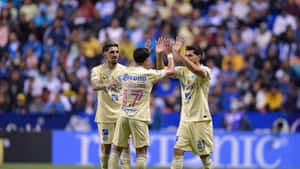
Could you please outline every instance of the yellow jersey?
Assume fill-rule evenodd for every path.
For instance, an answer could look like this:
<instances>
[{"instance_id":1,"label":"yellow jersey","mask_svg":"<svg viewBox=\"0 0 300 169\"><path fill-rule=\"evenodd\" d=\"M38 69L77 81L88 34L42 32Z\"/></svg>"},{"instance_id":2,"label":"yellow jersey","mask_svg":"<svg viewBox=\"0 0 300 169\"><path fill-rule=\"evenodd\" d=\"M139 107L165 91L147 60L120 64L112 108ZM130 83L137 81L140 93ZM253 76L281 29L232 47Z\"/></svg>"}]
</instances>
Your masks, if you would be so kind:
<instances>
[{"instance_id":1,"label":"yellow jersey","mask_svg":"<svg viewBox=\"0 0 300 169\"><path fill-rule=\"evenodd\" d=\"M206 72L206 76L204 77L197 76L186 67L181 66L177 66L175 67L176 73L175 77L179 79L180 80L181 88L182 107L181 110L181 121L186 122L190 122L207 121L211 120L211 117L208 105L208 94L210 86L210 70L208 67L201 65L201 68L205 70Z\"/></svg>"},{"instance_id":2,"label":"yellow jersey","mask_svg":"<svg viewBox=\"0 0 300 169\"><path fill-rule=\"evenodd\" d=\"M107 89L97 91L98 97L98 102L95 120L95 122L113 123L114 121L115 123L118 118L120 113L121 100L122 100L120 93L122 88L117 87L119 88L105 88ZM106 64L102 64L93 68L91 72L91 80L95 80L95 79L99 80L101 84L109 82L113 80L112 75L113 73L118 72L122 72L126 67L120 64L117 64L115 68L111 70Z\"/></svg>"},{"instance_id":3,"label":"yellow jersey","mask_svg":"<svg viewBox=\"0 0 300 169\"><path fill-rule=\"evenodd\" d=\"M138 67L129 67L122 72L117 72L120 74L115 74L115 78L121 83L122 93L123 99L121 109L121 116L127 117L131 119L134 119L142 121L151 121L150 108L150 97L151 91L155 82L161 79L166 76L166 70L160 70L146 69L140 66Z\"/></svg>"}]
</instances>

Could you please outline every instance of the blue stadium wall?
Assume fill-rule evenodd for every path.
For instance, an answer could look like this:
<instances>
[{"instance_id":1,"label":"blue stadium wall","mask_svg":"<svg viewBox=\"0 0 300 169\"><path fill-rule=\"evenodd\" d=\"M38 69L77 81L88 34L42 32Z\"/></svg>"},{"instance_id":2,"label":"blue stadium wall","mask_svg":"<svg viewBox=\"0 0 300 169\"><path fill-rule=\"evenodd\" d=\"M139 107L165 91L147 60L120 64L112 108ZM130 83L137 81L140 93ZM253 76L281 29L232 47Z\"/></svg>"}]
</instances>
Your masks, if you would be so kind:
<instances>
[{"instance_id":1,"label":"blue stadium wall","mask_svg":"<svg viewBox=\"0 0 300 169\"><path fill-rule=\"evenodd\" d=\"M0 115L0 131L18 131L22 130L31 131L46 131L54 129L63 130L63 129L74 130L78 129L79 125L83 126L85 131L88 130L97 130L97 126L94 120L94 115L87 115L83 113L81 114L58 114L54 115L36 114L21 115L15 114L4 114ZM250 123L253 129L271 129L274 121L280 117L287 120L291 128L291 132L300 132L300 114L273 113L259 114L261 113L252 112L254 113L247 113L245 117ZM160 124L161 129L174 128L178 126L180 118L180 113L173 113L164 115L163 114ZM224 128L222 122L224 114L223 113L213 114L213 124L215 129L220 129Z\"/></svg>"},{"instance_id":2,"label":"blue stadium wall","mask_svg":"<svg viewBox=\"0 0 300 169\"><path fill-rule=\"evenodd\" d=\"M300 153L300 134L284 135L260 134L249 132L214 132L214 147L213 160L216 167L237 167L260 168L300 168L299 151ZM99 165L99 154L100 150L98 132L69 132L57 130L53 132L52 139L52 163L56 165ZM150 142L151 146L148 149L147 166L156 167L170 167L176 137L174 132L150 132ZM186 166L199 168L202 165L198 156L195 156L190 153L186 153L184 164ZM135 151L131 142L131 155L135 157ZM135 158L132 158L132 164L135 164Z\"/></svg>"}]
</instances>

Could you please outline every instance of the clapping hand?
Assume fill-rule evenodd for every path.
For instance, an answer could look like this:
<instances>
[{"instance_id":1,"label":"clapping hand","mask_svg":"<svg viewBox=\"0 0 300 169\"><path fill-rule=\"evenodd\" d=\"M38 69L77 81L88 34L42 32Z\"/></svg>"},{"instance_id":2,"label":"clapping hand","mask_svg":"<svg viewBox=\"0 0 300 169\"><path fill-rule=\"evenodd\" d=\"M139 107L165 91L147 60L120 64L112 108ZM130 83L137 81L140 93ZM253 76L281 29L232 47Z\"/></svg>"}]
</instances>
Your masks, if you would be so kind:
<instances>
[{"instance_id":1,"label":"clapping hand","mask_svg":"<svg viewBox=\"0 0 300 169\"><path fill-rule=\"evenodd\" d=\"M165 37L159 37L158 41L156 41L156 52L157 54L161 54L165 51L165 47L164 40Z\"/></svg>"},{"instance_id":2,"label":"clapping hand","mask_svg":"<svg viewBox=\"0 0 300 169\"><path fill-rule=\"evenodd\" d=\"M179 51L180 53L180 51L183 46L184 42L184 38L181 36L177 36L176 38L176 42L173 48L174 48L174 51L178 53Z\"/></svg>"}]
</instances>

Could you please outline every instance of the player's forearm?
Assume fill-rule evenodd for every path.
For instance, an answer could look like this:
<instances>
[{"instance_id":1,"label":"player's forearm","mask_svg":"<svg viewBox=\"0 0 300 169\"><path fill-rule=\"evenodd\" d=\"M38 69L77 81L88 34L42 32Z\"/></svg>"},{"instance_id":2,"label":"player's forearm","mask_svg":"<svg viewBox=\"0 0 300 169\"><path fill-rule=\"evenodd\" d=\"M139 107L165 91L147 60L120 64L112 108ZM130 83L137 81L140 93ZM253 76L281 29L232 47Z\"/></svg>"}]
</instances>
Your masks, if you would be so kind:
<instances>
[{"instance_id":1,"label":"player's forearm","mask_svg":"<svg viewBox=\"0 0 300 169\"><path fill-rule=\"evenodd\" d=\"M107 87L103 84L98 84L96 85L92 85L93 89L93 90L97 91L98 90L103 90Z\"/></svg>"},{"instance_id":2,"label":"player's forearm","mask_svg":"<svg viewBox=\"0 0 300 169\"><path fill-rule=\"evenodd\" d=\"M108 84L102 84L99 82L94 80L93 82L92 80L92 87L94 91L101 90L102 90L106 89L107 85Z\"/></svg>"},{"instance_id":3,"label":"player's forearm","mask_svg":"<svg viewBox=\"0 0 300 169\"><path fill-rule=\"evenodd\" d=\"M179 53L180 54L178 54L181 60L188 69L197 75L200 76L204 77L206 74L205 70L201 68L195 64L186 57L183 55Z\"/></svg>"},{"instance_id":4,"label":"player's forearm","mask_svg":"<svg viewBox=\"0 0 300 169\"><path fill-rule=\"evenodd\" d=\"M164 65L162 57L162 53L157 53L156 56L157 56L156 61L157 69L164 69Z\"/></svg>"},{"instance_id":5,"label":"player's forearm","mask_svg":"<svg viewBox=\"0 0 300 169\"><path fill-rule=\"evenodd\" d=\"M167 57L168 57L168 63L167 72L167 76L175 75L176 71L175 70L175 64L174 60L173 55L171 52Z\"/></svg>"}]
</instances>

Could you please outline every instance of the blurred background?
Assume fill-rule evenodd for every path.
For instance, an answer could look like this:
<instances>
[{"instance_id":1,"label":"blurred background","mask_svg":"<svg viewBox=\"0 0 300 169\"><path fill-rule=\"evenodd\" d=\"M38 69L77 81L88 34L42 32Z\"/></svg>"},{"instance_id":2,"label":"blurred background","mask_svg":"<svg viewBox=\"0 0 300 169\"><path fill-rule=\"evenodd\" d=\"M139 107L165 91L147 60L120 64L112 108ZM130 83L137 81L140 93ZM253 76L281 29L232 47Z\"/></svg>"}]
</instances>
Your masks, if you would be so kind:
<instances>
[{"instance_id":1,"label":"blurred background","mask_svg":"<svg viewBox=\"0 0 300 169\"><path fill-rule=\"evenodd\" d=\"M121 65L129 65L133 62L132 52L137 47L143 47L147 39L151 39L151 48L155 49L155 42L161 35L174 39L178 34L186 38L186 45L197 45L206 52L206 57L201 62L211 69L211 85L209 95L209 104L213 119L215 131L215 144L214 163L219 167L300 168L300 162L296 158L299 151L300 129L300 0L294 0L85 0L0 0L0 151L0 162L44 162L59 165L99 165L99 141L96 125L93 121L97 104L97 97L90 84L90 68L105 62L101 49L104 41L113 40L119 43ZM149 152L148 166L162 166L169 167L172 159L172 149L175 139L175 133L180 119L181 97L179 80L169 78L156 83L151 96L151 112L153 121L149 124L151 131L151 145ZM201 166L199 158L187 153L185 165L194 167ZM150 55L151 67L155 68L155 50ZM183 65L176 57L176 65Z\"/></svg>"}]
</instances>

